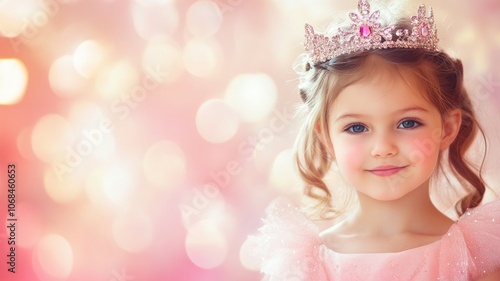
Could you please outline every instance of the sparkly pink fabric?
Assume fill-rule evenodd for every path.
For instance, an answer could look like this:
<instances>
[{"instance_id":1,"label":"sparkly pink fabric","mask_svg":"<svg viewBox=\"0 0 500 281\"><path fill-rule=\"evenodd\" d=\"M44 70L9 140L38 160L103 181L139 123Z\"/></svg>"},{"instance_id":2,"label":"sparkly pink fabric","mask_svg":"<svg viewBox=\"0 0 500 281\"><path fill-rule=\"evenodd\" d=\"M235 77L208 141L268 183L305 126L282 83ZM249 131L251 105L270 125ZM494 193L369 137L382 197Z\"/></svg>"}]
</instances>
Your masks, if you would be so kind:
<instances>
[{"instance_id":1,"label":"sparkly pink fabric","mask_svg":"<svg viewBox=\"0 0 500 281\"><path fill-rule=\"evenodd\" d=\"M312 281L331 280L451 280L474 280L500 268L500 199L467 211L449 230L447 234L440 240L430 244L401 252L392 253L348 254L337 253L322 245L318 235L319 229L301 213L298 208L285 199L277 199L269 206L264 224L260 229L260 235L251 238L259 245L255 252L262 260L261 270L269 280L308 280Z\"/></svg>"}]
</instances>

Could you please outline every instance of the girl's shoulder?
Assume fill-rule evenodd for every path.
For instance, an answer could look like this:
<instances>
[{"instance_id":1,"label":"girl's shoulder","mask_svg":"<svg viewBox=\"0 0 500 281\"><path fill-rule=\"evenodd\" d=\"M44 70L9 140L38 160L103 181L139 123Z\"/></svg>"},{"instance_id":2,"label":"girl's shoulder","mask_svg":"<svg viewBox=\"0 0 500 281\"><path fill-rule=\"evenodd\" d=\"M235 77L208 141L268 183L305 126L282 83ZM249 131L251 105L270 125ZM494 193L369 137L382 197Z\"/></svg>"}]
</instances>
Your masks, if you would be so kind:
<instances>
[{"instance_id":1,"label":"girl's shoulder","mask_svg":"<svg viewBox=\"0 0 500 281\"><path fill-rule=\"evenodd\" d=\"M310 220L305 215L296 204L289 200L284 198L278 198L271 203L266 210L266 215L263 221L263 226L259 228L259 235L250 237L251 244L255 246L253 255L261 259L261 272L267 275L270 280L322 280L324 279L319 249L321 242L319 236L319 228Z\"/></svg>"},{"instance_id":2,"label":"girl's shoulder","mask_svg":"<svg viewBox=\"0 0 500 281\"><path fill-rule=\"evenodd\" d=\"M457 220L457 224L461 225L465 224L476 223L480 220L484 222L489 221L494 224L496 224L499 222L497 220L500 215L500 198L497 198L491 201L474 208L467 209L465 213Z\"/></svg>"},{"instance_id":3,"label":"girl's shoulder","mask_svg":"<svg viewBox=\"0 0 500 281\"><path fill-rule=\"evenodd\" d=\"M466 211L457 221L443 238L441 244L441 267L458 272L462 271L466 265L469 275L478 278L486 273L500 269L500 228L500 198L496 200Z\"/></svg>"},{"instance_id":4,"label":"girl's shoulder","mask_svg":"<svg viewBox=\"0 0 500 281\"><path fill-rule=\"evenodd\" d=\"M450 229L447 236L449 236L458 231L464 235L473 238L479 238L493 234L500 237L500 198L497 199L474 208L467 209L465 212Z\"/></svg>"}]
</instances>

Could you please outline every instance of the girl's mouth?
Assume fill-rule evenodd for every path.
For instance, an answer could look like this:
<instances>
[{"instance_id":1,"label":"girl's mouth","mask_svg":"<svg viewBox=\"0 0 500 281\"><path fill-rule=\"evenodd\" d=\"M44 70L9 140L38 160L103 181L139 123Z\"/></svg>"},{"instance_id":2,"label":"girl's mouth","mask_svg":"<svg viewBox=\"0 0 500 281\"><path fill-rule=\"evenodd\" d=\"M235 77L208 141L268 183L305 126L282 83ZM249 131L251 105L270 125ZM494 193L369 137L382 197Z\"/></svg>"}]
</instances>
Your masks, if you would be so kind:
<instances>
[{"instance_id":1,"label":"girl's mouth","mask_svg":"<svg viewBox=\"0 0 500 281\"><path fill-rule=\"evenodd\" d=\"M402 167L396 166L380 166L373 169L367 171L377 176L379 176L384 177L393 175L397 173L401 170L405 168L407 166L400 166Z\"/></svg>"}]
</instances>

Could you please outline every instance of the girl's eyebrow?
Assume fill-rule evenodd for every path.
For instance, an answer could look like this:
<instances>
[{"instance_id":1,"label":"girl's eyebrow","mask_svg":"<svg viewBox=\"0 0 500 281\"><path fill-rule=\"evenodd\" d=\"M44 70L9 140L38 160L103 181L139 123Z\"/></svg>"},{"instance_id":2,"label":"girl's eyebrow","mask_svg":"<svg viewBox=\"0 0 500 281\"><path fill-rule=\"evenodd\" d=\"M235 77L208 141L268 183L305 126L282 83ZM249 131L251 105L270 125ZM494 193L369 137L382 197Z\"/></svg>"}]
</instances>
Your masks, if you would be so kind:
<instances>
[{"instance_id":1,"label":"girl's eyebrow","mask_svg":"<svg viewBox=\"0 0 500 281\"><path fill-rule=\"evenodd\" d=\"M410 111L414 111L429 112L429 110L425 108L417 106L412 106L414 107L410 107L395 111L394 113L405 113Z\"/></svg>"},{"instance_id":2,"label":"girl's eyebrow","mask_svg":"<svg viewBox=\"0 0 500 281\"><path fill-rule=\"evenodd\" d=\"M422 107L417 106L413 106L411 107L405 108L398 110L397 110L391 114L400 114L405 113L411 111L429 112L430 111ZM344 118L358 118L367 117L367 115L361 114L345 113L347 114L343 114L334 120L334 122L336 122Z\"/></svg>"}]
</instances>

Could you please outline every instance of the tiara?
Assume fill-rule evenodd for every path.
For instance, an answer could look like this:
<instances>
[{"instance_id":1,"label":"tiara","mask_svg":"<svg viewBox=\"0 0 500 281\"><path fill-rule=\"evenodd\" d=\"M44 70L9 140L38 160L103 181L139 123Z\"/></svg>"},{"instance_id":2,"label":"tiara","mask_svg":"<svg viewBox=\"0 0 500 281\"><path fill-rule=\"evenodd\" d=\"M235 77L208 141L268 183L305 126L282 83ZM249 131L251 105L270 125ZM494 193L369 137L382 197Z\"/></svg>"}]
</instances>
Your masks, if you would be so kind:
<instances>
[{"instance_id":1,"label":"tiara","mask_svg":"<svg viewBox=\"0 0 500 281\"><path fill-rule=\"evenodd\" d=\"M396 38L394 41L392 33L395 29L394 25L383 26L377 20L380 15L379 9L370 14L370 4L365 0L359 0L358 5L359 15L355 13L349 13L349 16L353 23L349 29L338 28L338 33L329 38L321 34L316 34L312 26L305 23L305 49L309 60L314 64L324 62L340 55L375 49L400 48L409 49L418 48L431 51L438 50L437 45L438 41L436 28L432 8L430 8L430 17L426 16L426 7L422 4L420 5L416 16L411 16L411 32L407 29L400 29L396 30Z\"/></svg>"}]
</instances>

